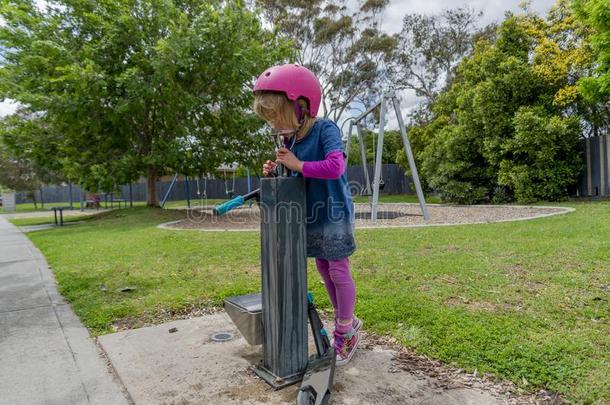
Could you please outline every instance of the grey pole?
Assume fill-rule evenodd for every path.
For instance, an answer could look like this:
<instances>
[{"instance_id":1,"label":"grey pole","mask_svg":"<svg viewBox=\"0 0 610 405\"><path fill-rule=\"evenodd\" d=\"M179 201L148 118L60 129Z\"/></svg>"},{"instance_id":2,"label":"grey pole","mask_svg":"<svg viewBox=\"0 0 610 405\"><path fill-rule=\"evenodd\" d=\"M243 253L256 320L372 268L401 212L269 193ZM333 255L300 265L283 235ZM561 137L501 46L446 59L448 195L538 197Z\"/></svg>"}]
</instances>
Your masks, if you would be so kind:
<instances>
[{"instance_id":1,"label":"grey pole","mask_svg":"<svg viewBox=\"0 0 610 405\"><path fill-rule=\"evenodd\" d=\"M308 362L306 248L306 212L304 179L295 177L261 178L261 254L262 288L263 352L262 364L254 369L257 374L276 389L300 381L306 369Z\"/></svg>"},{"instance_id":2,"label":"grey pole","mask_svg":"<svg viewBox=\"0 0 610 405\"><path fill-rule=\"evenodd\" d=\"M79 198L80 210L81 212L84 211L84 205L83 200L84 202L83 196L83 192L82 185L79 185Z\"/></svg>"},{"instance_id":3,"label":"grey pole","mask_svg":"<svg viewBox=\"0 0 610 405\"><path fill-rule=\"evenodd\" d=\"M246 167L247 181L247 190L249 194L252 190L252 180L249 166ZM249 200L249 208L251 208L254 202L253 200Z\"/></svg>"},{"instance_id":4,"label":"grey pole","mask_svg":"<svg viewBox=\"0 0 610 405\"><path fill-rule=\"evenodd\" d=\"M377 210L379 198L379 189L381 178L381 171L382 159L383 145L385 121L385 96L382 94L380 102L381 109L380 110L380 119L379 130L375 160L375 168L373 186L373 198L371 210L371 219L372 223L376 223L377 217Z\"/></svg>"},{"instance_id":5,"label":"grey pole","mask_svg":"<svg viewBox=\"0 0 610 405\"><path fill-rule=\"evenodd\" d=\"M189 178L188 176L185 176L185 183L187 202L187 206L189 210L191 207L190 195Z\"/></svg>"},{"instance_id":6,"label":"grey pole","mask_svg":"<svg viewBox=\"0 0 610 405\"><path fill-rule=\"evenodd\" d=\"M178 175L178 173L176 173L173 178L167 191L161 203L161 208L163 208L176 182Z\"/></svg>"},{"instance_id":7,"label":"grey pole","mask_svg":"<svg viewBox=\"0 0 610 405\"><path fill-rule=\"evenodd\" d=\"M358 138L361 156L361 160L363 169L363 172L365 180L366 194L370 196L371 192L371 186L368 168L368 164L366 156L366 151L364 143L363 135L362 133L360 124L356 124Z\"/></svg>"},{"instance_id":8,"label":"grey pole","mask_svg":"<svg viewBox=\"0 0 610 405\"><path fill-rule=\"evenodd\" d=\"M402 139L405 150L413 178L421 210L425 221L429 220L430 218L425 201L419 178L417 169L410 144L400 109L399 100L393 95L392 100L395 111L400 129Z\"/></svg>"},{"instance_id":9,"label":"grey pole","mask_svg":"<svg viewBox=\"0 0 610 405\"><path fill-rule=\"evenodd\" d=\"M354 125L353 121L350 121L350 122L347 139L346 142L345 150L346 156L346 162L349 162L349 153L351 141L353 126Z\"/></svg>"},{"instance_id":10,"label":"grey pole","mask_svg":"<svg viewBox=\"0 0 610 405\"><path fill-rule=\"evenodd\" d=\"M71 209L73 209L73 205L72 188L72 182L69 182L69 205Z\"/></svg>"}]
</instances>

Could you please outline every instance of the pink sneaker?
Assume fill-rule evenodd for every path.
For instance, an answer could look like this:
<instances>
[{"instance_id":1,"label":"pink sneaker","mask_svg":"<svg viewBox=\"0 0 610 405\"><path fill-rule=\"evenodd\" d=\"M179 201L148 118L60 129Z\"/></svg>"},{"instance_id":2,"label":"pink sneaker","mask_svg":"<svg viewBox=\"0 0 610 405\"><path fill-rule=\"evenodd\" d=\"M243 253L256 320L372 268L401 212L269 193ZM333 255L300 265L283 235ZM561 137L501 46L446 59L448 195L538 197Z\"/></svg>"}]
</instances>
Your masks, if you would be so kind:
<instances>
[{"instance_id":1,"label":"pink sneaker","mask_svg":"<svg viewBox=\"0 0 610 405\"><path fill-rule=\"evenodd\" d=\"M352 324L353 333L358 333L362 327L363 325L363 321L355 316L354 316ZM335 331L337 328L337 319L335 319L334 321L334 325ZM333 337L331 340L331 346L334 346L334 335L333 333Z\"/></svg>"},{"instance_id":2,"label":"pink sneaker","mask_svg":"<svg viewBox=\"0 0 610 405\"><path fill-rule=\"evenodd\" d=\"M352 328L348 333L342 334L336 331L334 333L335 337L334 342L334 346L337 354L336 359L336 366L342 366L346 364L350 361L354 354L358 345L360 339L359 337L359 333Z\"/></svg>"}]
</instances>

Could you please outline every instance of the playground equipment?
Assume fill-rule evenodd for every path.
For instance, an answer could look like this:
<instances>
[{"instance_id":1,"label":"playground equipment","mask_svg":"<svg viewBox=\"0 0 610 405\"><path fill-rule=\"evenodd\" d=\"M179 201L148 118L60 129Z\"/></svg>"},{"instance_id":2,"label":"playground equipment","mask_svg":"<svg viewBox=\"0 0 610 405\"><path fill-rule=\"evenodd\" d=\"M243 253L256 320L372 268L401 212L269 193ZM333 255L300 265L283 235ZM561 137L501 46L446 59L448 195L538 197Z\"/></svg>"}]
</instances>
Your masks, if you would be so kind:
<instances>
[{"instance_id":1,"label":"playground equipment","mask_svg":"<svg viewBox=\"0 0 610 405\"><path fill-rule=\"evenodd\" d=\"M231 165L227 166L223 166L222 169L224 181L225 189L225 194L229 197L227 198L232 198L234 197L235 189L235 176L236 168L232 166L234 165ZM228 171L232 172L232 182L230 187L229 188L229 183L227 179L227 173Z\"/></svg>"},{"instance_id":2,"label":"playground equipment","mask_svg":"<svg viewBox=\"0 0 610 405\"><path fill-rule=\"evenodd\" d=\"M350 123L346 145L346 152L349 152L353 129L355 127L358 140L365 181L364 190L364 195L372 195L371 206L371 220L374 224L377 219L377 214L379 199L379 192L383 187L382 170L382 159L384 135L386 120L386 104L388 100L392 102L399 126L404 148L409 164L420 206L424 219L429 220L429 215L421 187L417 169L401 113L399 101L394 92L382 94L378 102L358 116L349 119ZM380 115L379 132L375 149L375 154L374 178L371 186L367 164L366 154L361 126L361 122L378 107L380 107ZM349 153L346 159L349 161Z\"/></svg>"},{"instance_id":3,"label":"playground equipment","mask_svg":"<svg viewBox=\"0 0 610 405\"><path fill-rule=\"evenodd\" d=\"M197 185L196 193L198 198L201 199L206 199L207 197L207 176L203 178L204 183L203 187L203 191L201 190L200 183L202 179L202 175L198 175L200 176L197 176L196 187Z\"/></svg>"},{"instance_id":4,"label":"playground equipment","mask_svg":"<svg viewBox=\"0 0 610 405\"><path fill-rule=\"evenodd\" d=\"M249 344L262 344L262 359L259 365L253 367L253 371L276 390L303 380L296 402L301 405L327 404L330 396L334 375L336 355L313 303L313 297L307 293L306 230L305 180L301 177L288 177L284 168L278 167L276 176L261 179L261 187L243 196L239 196L216 207L214 213L222 215L254 198L259 199L261 212L261 255L262 293L227 298L224 305L227 312ZM308 358L307 318L310 324L317 352Z\"/></svg>"}]
</instances>

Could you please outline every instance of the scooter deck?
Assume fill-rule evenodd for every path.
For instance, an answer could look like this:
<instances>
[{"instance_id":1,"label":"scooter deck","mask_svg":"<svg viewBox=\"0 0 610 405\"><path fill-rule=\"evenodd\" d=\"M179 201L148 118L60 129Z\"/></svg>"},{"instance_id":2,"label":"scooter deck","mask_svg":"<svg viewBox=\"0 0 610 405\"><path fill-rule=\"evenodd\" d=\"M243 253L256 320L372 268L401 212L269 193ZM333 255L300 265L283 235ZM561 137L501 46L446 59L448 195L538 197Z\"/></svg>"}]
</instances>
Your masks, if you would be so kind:
<instances>
[{"instance_id":1,"label":"scooter deck","mask_svg":"<svg viewBox=\"0 0 610 405\"><path fill-rule=\"evenodd\" d=\"M330 398L332 388L334 381L334 377L336 357L336 352L333 350L329 350L327 355L323 357L315 355L311 357L308 367L304 376L302 384L297 397L297 405L322 405L327 404Z\"/></svg>"}]
</instances>

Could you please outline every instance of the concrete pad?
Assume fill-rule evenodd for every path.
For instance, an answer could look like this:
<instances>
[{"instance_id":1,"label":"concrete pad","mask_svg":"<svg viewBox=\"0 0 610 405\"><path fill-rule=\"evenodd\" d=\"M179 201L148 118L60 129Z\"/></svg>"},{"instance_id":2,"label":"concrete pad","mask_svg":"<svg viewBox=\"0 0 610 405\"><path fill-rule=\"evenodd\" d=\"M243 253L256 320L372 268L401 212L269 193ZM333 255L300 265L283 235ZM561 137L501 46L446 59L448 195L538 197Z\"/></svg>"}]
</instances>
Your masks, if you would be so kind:
<instances>
[{"instance_id":1,"label":"concrete pad","mask_svg":"<svg viewBox=\"0 0 610 405\"><path fill-rule=\"evenodd\" d=\"M258 363L261 357L261 348L249 346L239 334L225 312L217 314L101 336L98 340L136 404L295 404L298 385L275 391L251 372L248 367ZM410 403L442 405L457 404L485 405L502 404L501 400L484 391L477 389L437 389L431 380L420 378L392 367L395 352L381 347L359 350L350 364L337 370L333 396L331 404L406 404ZM213 342L210 338L213 332L228 331L236 334L236 338L231 341L222 343ZM168 333L172 327L179 329L174 333Z\"/></svg>"}]
</instances>

